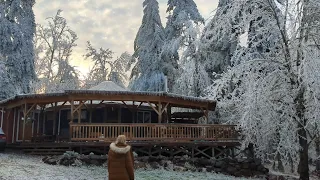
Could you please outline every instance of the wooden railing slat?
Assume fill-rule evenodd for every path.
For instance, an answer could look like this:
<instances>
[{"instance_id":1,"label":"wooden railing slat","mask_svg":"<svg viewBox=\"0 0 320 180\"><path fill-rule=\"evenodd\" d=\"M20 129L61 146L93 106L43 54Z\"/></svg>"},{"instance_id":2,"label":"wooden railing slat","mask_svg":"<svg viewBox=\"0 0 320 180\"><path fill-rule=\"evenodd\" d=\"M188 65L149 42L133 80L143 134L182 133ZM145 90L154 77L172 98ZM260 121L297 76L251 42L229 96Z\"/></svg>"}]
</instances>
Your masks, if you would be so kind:
<instances>
[{"instance_id":1,"label":"wooden railing slat","mask_svg":"<svg viewBox=\"0 0 320 180\"><path fill-rule=\"evenodd\" d=\"M95 141L104 139L107 140L114 140L118 135L123 134L127 135L128 140L132 140L134 141L139 140L143 141L154 140L166 141L171 140L179 141L180 140L186 141L195 140L237 140L238 136L238 132L236 130L234 125L202 125L194 124L196 125L176 124L93 124L81 123L77 124L73 123L74 124L70 124L71 140L76 140ZM104 138L101 137L103 133Z\"/></svg>"}]
</instances>

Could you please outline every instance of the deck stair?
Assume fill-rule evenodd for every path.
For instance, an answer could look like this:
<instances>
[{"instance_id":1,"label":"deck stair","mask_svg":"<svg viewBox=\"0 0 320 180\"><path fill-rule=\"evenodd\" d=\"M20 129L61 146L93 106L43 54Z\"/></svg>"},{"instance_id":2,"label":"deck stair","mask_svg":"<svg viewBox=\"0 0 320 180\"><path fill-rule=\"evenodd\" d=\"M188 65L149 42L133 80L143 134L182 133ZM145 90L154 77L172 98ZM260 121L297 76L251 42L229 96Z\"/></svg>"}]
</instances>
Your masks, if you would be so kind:
<instances>
[{"instance_id":1,"label":"deck stair","mask_svg":"<svg viewBox=\"0 0 320 180\"><path fill-rule=\"evenodd\" d=\"M27 154L34 155L45 155L43 156L52 155L61 155L67 151L68 151L70 150L70 146L58 144L39 144L35 145L27 144L21 144L22 151Z\"/></svg>"}]
</instances>

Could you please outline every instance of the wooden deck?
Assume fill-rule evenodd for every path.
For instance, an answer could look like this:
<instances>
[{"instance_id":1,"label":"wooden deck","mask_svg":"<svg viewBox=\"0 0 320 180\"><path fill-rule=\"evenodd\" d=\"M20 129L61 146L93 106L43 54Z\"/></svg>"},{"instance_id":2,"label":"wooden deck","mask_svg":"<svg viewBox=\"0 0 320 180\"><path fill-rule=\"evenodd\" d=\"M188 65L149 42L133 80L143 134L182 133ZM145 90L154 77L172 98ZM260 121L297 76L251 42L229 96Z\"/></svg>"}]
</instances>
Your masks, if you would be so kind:
<instances>
[{"instance_id":1,"label":"wooden deck","mask_svg":"<svg viewBox=\"0 0 320 180\"><path fill-rule=\"evenodd\" d=\"M70 125L71 142L85 141L90 142L94 141L107 142L111 142L115 140L118 135L122 134L126 135L128 140L134 142L139 142L150 141L155 143L155 141L175 143L176 142L186 142L209 141L219 141L224 142L229 141L238 142L238 133L235 128L237 126L231 125L217 125L183 124L93 124L75 123Z\"/></svg>"},{"instance_id":2,"label":"wooden deck","mask_svg":"<svg viewBox=\"0 0 320 180\"><path fill-rule=\"evenodd\" d=\"M123 134L127 136L128 144L132 146L133 150L141 156L154 156L163 155L172 157L179 155L187 155L191 157L195 157L216 158L224 156L232 156L236 147L240 145L238 138L238 133L235 128L235 126L229 125L215 125L183 124L86 124L77 123L73 124L70 124L70 139L66 141L60 141L54 140L51 142L44 141L22 142L9 146L21 149L25 153L36 155L55 155L62 154L66 151L75 151L81 154L88 154L91 152L98 154L105 154L108 152L110 143L114 141L118 135Z\"/></svg>"},{"instance_id":3,"label":"wooden deck","mask_svg":"<svg viewBox=\"0 0 320 180\"><path fill-rule=\"evenodd\" d=\"M231 156L234 154L234 149L241 144L235 141L190 141L188 142L184 141L174 142L152 141L141 141L137 142L129 141L128 144L132 146L133 150L141 156L157 156L161 155L170 157L187 155L191 157L197 157L214 158L225 157L226 155ZM43 156L52 155L60 155L67 151L73 151L77 152L81 154L88 154L92 152L96 154L107 154L109 149L110 142L41 142L26 142L22 143L11 144L7 147L21 150L24 153L32 155L39 155Z\"/></svg>"}]
</instances>

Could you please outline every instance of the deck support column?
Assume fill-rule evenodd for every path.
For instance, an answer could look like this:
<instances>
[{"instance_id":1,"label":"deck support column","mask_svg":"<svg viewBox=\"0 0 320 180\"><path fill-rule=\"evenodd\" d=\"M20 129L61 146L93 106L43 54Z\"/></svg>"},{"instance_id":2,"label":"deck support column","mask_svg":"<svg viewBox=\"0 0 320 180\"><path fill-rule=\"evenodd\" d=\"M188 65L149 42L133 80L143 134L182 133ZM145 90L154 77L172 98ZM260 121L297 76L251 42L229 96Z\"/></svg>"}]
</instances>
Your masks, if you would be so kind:
<instances>
[{"instance_id":1,"label":"deck support column","mask_svg":"<svg viewBox=\"0 0 320 180\"><path fill-rule=\"evenodd\" d=\"M58 120L58 131L57 135L60 135L60 131L61 121L61 109L59 109Z\"/></svg>"},{"instance_id":2,"label":"deck support column","mask_svg":"<svg viewBox=\"0 0 320 180\"><path fill-rule=\"evenodd\" d=\"M37 121L37 136L39 134L40 122L40 117L42 110L41 108L41 110L38 114Z\"/></svg>"},{"instance_id":3,"label":"deck support column","mask_svg":"<svg viewBox=\"0 0 320 180\"><path fill-rule=\"evenodd\" d=\"M14 120L13 124L12 135L12 143L13 143L16 141L14 140L15 136L15 131L16 117L16 108L14 108L13 111L14 115L14 119L12 120Z\"/></svg>"},{"instance_id":4,"label":"deck support column","mask_svg":"<svg viewBox=\"0 0 320 180\"><path fill-rule=\"evenodd\" d=\"M27 115L27 103L25 103L23 113L23 119L24 117L23 124L22 140L24 143L25 139L25 127Z\"/></svg>"},{"instance_id":5,"label":"deck support column","mask_svg":"<svg viewBox=\"0 0 320 180\"><path fill-rule=\"evenodd\" d=\"M1 113L2 111L1 115L2 113L1 118L1 128L3 128L3 124L4 114L4 108L2 108Z\"/></svg>"},{"instance_id":6,"label":"deck support column","mask_svg":"<svg viewBox=\"0 0 320 180\"><path fill-rule=\"evenodd\" d=\"M90 115L89 119L89 123L92 123L92 118L93 108L92 109L93 104L92 106L93 102L94 101L90 100L90 108L88 108L89 110L89 117Z\"/></svg>"},{"instance_id":7,"label":"deck support column","mask_svg":"<svg viewBox=\"0 0 320 180\"><path fill-rule=\"evenodd\" d=\"M57 107L57 101L54 105L54 109L53 114L54 112L53 117L53 135L56 135L56 121Z\"/></svg>"},{"instance_id":8,"label":"deck support column","mask_svg":"<svg viewBox=\"0 0 320 180\"><path fill-rule=\"evenodd\" d=\"M203 109L202 107L201 109L204 115L205 119L205 124L209 124L208 123L209 115L208 117L209 112L208 108Z\"/></svg>"},{"instance_id":9,"label":"deck support column","mask_svg":"<svg viewBox=\"0 0 320 180\"><path fill-rule=\"evenodd\" d=\"M6 131L9 132L8 130L10 129L8 129L9 125L8 127L9 122L8 124L9 120L9 118L12 111L11 109L7 111L6 124Z\"/></svg>"},{"instance_id":10,"label":"deck support column","mask_svg":"<svg viewBox=\"0 0 320 180\"><path fill-rule=\"evenodd\" d=\"M72 136L73 132L72 134L72 129L71 125L73 124L74 114L74 101L73 98L70 102L71 106L70 114L69 129L69 140L71 141Z\"/></svg>"},{"instance_id":11,"label":"deck support column","mask_svg":"<svg viewBox=\"0 0 320 180\"><path fill-rule=\"evenodd\" d=\"M28 116L28 115L33 109L36 105L37 104L33 104L30 109L28 109L28 105L26 102L24 105L23 115L24 117L23 125L22 140L24 143L25 139L25 127Z\"/></svg>"},{"instance_id":12,"label":"deck support column","mask_svg":"<svg viewBox=\"0 0 320 180\"><path fill-rule=\"evenodd\" d=\"M163 114L162 109L162 105L159 101L158 108L158 123L160 124L162 121L162 112Z\"/></svg>"},{"instance_id":13,"label":"deck support column","mask_svg":"<svg viewBox=\"0 0 320 180\"><path fill-rule=\"evenodd\" d=\"M162 102L161 104L160 100L158 104L155 108L150 102L147 102L150 106L158 115L158 123L161 123L162 121L162 115L163 113L167 108L169 104L168 102L163 108Z\"/></svg>"},{"instance_id":14,"label":"deck support column","mask_svg":"<svg viewBox=\"0 0 320 180\"><path fill-rule=\"evenodd\" d=\"M168 105L167 110L167 123L171 122L171 105Z\"/></svg>"},{"instance_id":15,"label":"deck support column","mask_svg":"<svg viewBox=\"0 0 320 180\"><path fill-rule=\"evenodd\" d=\"M118 123L121 123L121 106L119 106L118 111Z\"/></svg>"}]
</instances>

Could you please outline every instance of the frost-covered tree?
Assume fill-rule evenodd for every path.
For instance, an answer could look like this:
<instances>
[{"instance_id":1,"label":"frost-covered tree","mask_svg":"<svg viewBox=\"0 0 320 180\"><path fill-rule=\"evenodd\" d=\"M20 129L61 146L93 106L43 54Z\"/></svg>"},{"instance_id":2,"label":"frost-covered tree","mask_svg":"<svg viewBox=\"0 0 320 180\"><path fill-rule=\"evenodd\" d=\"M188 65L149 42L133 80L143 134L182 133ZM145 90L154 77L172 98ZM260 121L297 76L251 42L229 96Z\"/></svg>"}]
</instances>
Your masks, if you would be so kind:
<instances>
[{"instance_id":1,"label":"frost-covered tree","mask_svg":"<svg viewBox=\"0 0 320 180\"><path fill-rule=\"evenodd\" d=\"M199 49L201 63L202 61L205 65L205 68L213 80L213 77L210 75L214 72L217 73L221 73L225 71L231 64L231 58L239 43L239 38L241 31L241 22L243 10L243 4L238 2L242 2L244 1L232 0L220 0L217 8L216 13L213 18L205 27L201 36L201 41Z\"/></svg>"},{"instance_id":2,"label":"frost-covered tree","mask_svg":"<svg viewBox=\"0 0 320 180\"><path fill-rule=\"evenodd\" d=\"M30 88L31 84L35 78L34 66L34 62L33 39L35 31L35 25L34 14L32 8L35 2L34 0L23 1L17 0L1 0L0 5L0 54L4 60L7 73L9 79L12 86L10 94L21 94L30 93Z\"/></svg>"},{"instance_id":3,"label":"frost-covered tree","mask_svg":"<svg viewBox=\"0 0 320 180\"><path fill-rule=\"evenodd\" d=\"M165 64L162 62L161 57L162 48L164 41L165 37L164 28L163 28L159 14L159 6L157 0L146 0L143 2L144 12L143 19L135 40L134 45L134 51L135 51L133 55L134 59L131 63L136 62L131 74L131 81L129 85L130 89L136 91L164 91L164 82L165 78L164 69Z\"/></svg>"},{"instance_id":4,"label":"frost-covered tree","mask_svg":"<svg viewBox=\"0 0 320 180\"><path fill-rule=\"evenodd\" d=\"M265 159L274 158L278 158L289 164L292 168L297 167L301 179L309 179L309 168L308 164L309 150L319 136L318 102L319 90L318 86L320 82L317 74L320 63L319 56L319 32L320 2L307 0L303 1L286 0L282 1L274 0L246 0L231 3L233 7L241 7L241 24L237 40L246 32L248 41L245 47L238 48L233 52L242 60L232 64L229 70L219 76L208 90L218 101L220 118L240 125L245 139L243 144L254 143L257 155Z\"/></svg>"},{"instance_id":5,"label":"frost-covered tree","mask_svg":"<svg viewBox=\"0 0 320 180\"><path fill-rule=\"evenodd\" d=\"M164 72L168 77L168 87L171 92L176 78L176 76L180 76L177 71L180 58L179 51L183 51L187 49L189 50L194 48L187 48L198 38L196 37L200 34L199 29L199 25L204 23L204 19L200 14L194 1L192 0L169 0L168 2L167 13L169 14L167 18L167 23L165 29L165 35L166 37L164 47L163 45L162 57L164 65Z\"/></svg>"},{"instance_id":6,"label":"frost-covered tree","mask_svg":"<svg viewBox=\"0 0 320 180\"><path fill-rule=\"evenodd\" d=\"M87 42L87 52L85 55L86 58L91 58L91 59L94 63L92 70L91 68L86 78L85 83L85 88L89 88L102 82L108 80L108 81L112 81L118 85L122 87L126 87L127 81L128 79L126 74L127 68L129 64L132 60L132 56L127 52L122 53L119 58L115 59L117 60L112 60L113 53L110 49L106 49L102 48L96 49L92 46L90 42Z\"/></svg>"},{"instance_id":7,"label":"frost-covered tree","mask_svg":"<svg viewBox=\"0 0 320 180\"><path fill-rule=\"evenodd\" d=\"M97 85L98 84L102 82L107 80L108 78L107 76L109 71L108 66L109 68L112 63L113 53L110 49L107 48L107 49L102 48L102 47L98 49L94 48L88 40L87 45L87 53L84 55L86 59L90 57L94 64L88 75L87 80L88 78L87 82L90 82L91 86Z\"/></svg>"},{"instance_id":8,"label":"frost-covered tree","mask_svg":"<svg viewBox=\"0 0 320 180\"><path fill-rule=\"evenodd\" d=\"M36 70L38 78L38 82L34 84L35 91L46 92L53 92L62 91L66 89L74 89L78 88L79 80L78 82L79 76L74 67L70 65L70 58L72 54L73 49L76 45L77 36L75 32L71 30L67 23L66 19L61 16L61 10L58 10L55 16L48 18L48 23L46 26L40 25L37 26L37 31L35 40L36 66Z\"/></svg>"},{"instance_id":9,"label":"frost-covered tree","mask_svg":"<svg viewBox=\"0 0 320 180\"><path fill-rule=\"evenodd\" d=\"M127 52L125 52L121 54L119 58L112 62L111 66L111 70L108 76L108 80L111 81L112 81L122 87L126 87L126 86L128 79L127 74L127 70L128 66L132 59L132 55Z\"/></svg>"},{"instance_id":10,"label":"frost-covered tree","mask_svg":"<svg viewBox=\"0 0 320 180\"><path fill-rule=\"evenodd\" d=\"M1 56L0 59L0 100L1 100L5 99L14 95L13 93L12 95L12 88L14 88L12 84L10 82L7 71L5 65L5 63L2 59L1 61Z\"/></svg>"}]
</instances>

